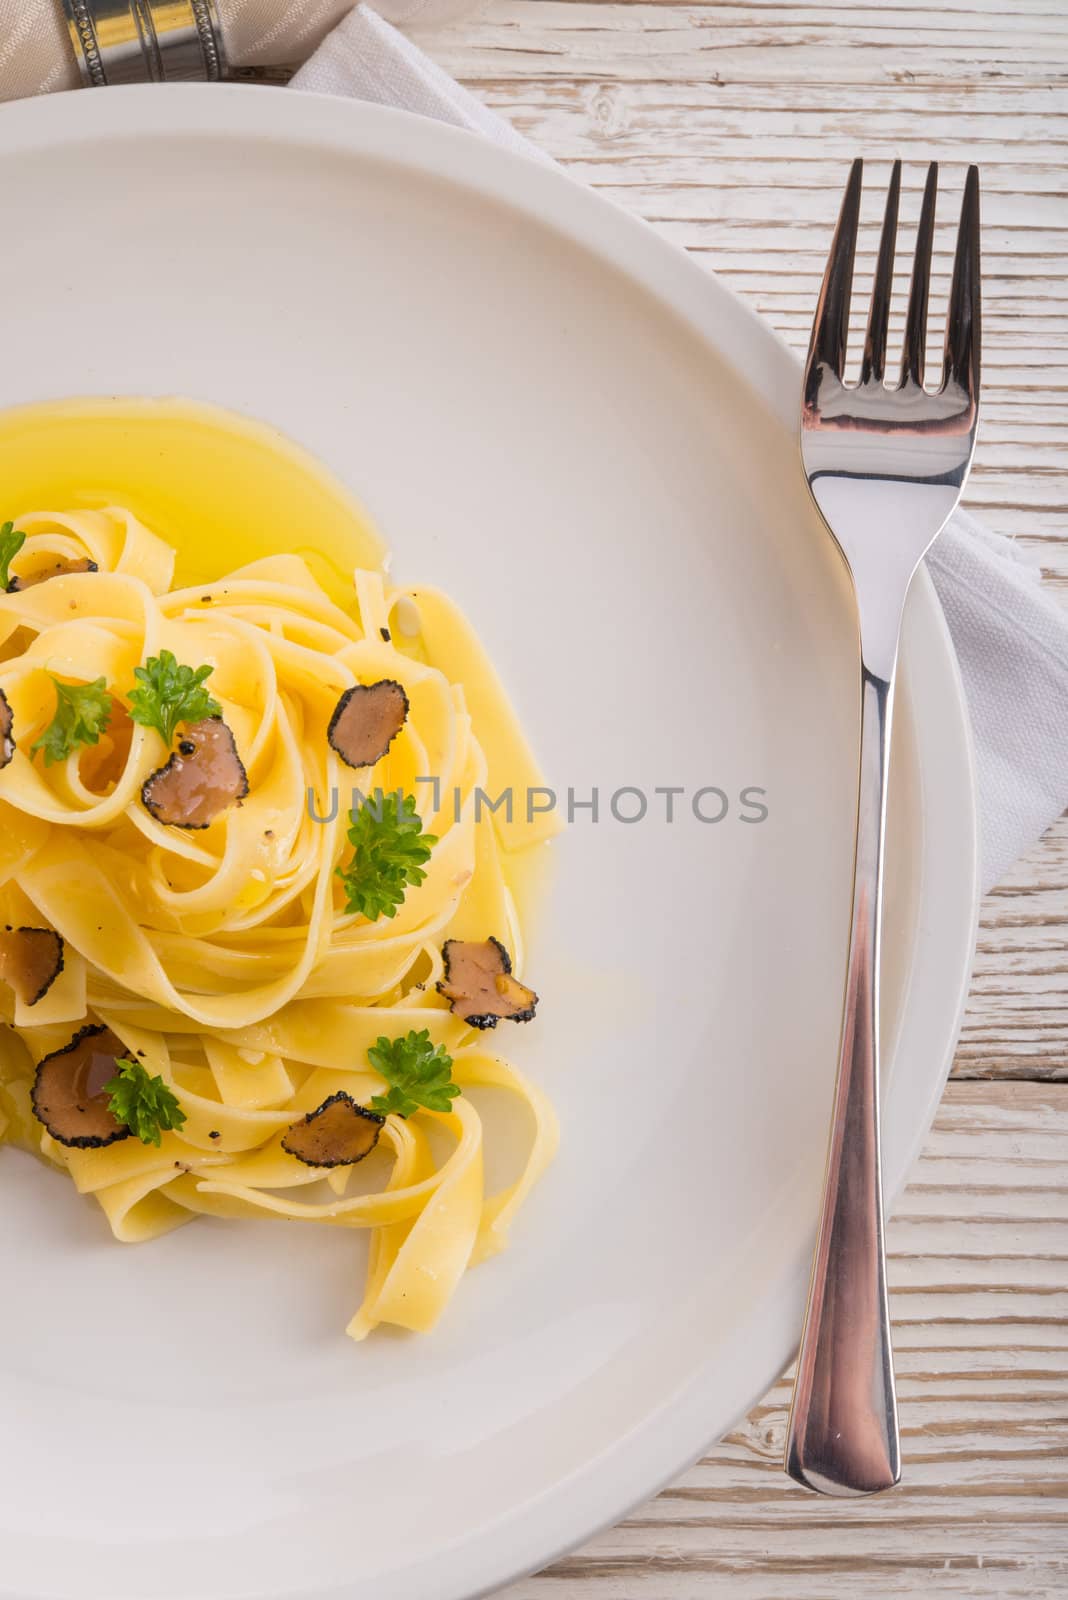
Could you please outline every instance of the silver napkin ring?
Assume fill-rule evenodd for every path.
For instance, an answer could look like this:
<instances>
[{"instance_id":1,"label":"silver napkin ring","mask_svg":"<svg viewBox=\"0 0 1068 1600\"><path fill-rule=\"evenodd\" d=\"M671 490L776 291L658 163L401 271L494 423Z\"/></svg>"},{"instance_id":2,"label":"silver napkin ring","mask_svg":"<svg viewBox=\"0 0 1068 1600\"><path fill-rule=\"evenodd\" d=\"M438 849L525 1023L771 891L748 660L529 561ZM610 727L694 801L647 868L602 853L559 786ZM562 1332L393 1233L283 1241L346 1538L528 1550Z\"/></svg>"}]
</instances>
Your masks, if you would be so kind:
<instances>
[{"instance_id":1,"label":"silver napkin ring","mask_svg":"<svg viewBox=\"0 0 1068 1600\"><path fill-rule=\"evenodd\" d=\"M150 81L217 80L224 76L225 64L221 30L214 0L63 0L70 36L84 84L94 86Z\"/></svg>"}]
</instances>

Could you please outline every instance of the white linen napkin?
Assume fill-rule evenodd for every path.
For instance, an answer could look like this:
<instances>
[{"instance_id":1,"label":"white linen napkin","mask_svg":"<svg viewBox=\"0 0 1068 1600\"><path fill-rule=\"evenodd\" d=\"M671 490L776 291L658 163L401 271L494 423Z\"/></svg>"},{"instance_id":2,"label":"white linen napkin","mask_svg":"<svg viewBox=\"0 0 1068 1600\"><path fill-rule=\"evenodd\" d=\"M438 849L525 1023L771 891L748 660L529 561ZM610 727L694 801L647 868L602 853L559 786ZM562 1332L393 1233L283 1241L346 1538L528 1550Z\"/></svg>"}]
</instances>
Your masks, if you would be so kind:
<instances>
[{"instance_id":1,"label":"white linen napkin","mask_svg":"<svg viewBox=\"0 0 1068 1600\"><path fill-rule=\"evenodd\" d=\"M965 512L958 512L939 539L927 561L955 644L970 710L976 754L984 889L996 885L1014 862L1068 806L1068 613L1042 585L1040 573L1006 538L993 534ZM468 129L542 162L549 158L451 78L410 41L362 4L340 23L293 80L293 88L347 96L401 108Z\"/></svg>"}]
</instances>

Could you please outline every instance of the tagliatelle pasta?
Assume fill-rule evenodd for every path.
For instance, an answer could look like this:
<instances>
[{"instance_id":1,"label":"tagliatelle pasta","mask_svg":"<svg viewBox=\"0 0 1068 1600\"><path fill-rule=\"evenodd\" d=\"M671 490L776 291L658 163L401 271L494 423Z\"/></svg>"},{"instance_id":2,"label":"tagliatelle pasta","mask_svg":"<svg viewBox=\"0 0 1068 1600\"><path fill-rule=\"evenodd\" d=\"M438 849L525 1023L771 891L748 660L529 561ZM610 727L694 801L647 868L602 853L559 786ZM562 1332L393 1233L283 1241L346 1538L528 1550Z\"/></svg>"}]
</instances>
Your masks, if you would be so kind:
<instances>
[{"instance_id":1,"label":"tagliatelle pasta","mask_svg":"<svg viewBox=\"0 0 1068 1600\"><path fill-rule=\"evenodd\" d=\"M371 1231L365 1292L347 1331L358 1340L382 1322L420 1331L433 1326L467 1267L504 1246L511 1221L556 1148L556 1120L546 1097L452 1010L440 990L448 941L493 940L503 954L500 981L522 994L523 942L508 872L516 853L541 848L556 826L544 812L528 818L522 796L541 781L524 737L469 624L439 592L390 590L376 571L356 572L350 610L329 595L299 555L274 554L194 587L173 587L174 550L124 509L23 514L14 592L0 593L0 690L10 713L13 754L0 771L0 925L11 930L53 930L62 941L62 968L39 996L0 981L0 1132L66 1171L79 1192L99 1203L117 1240L146 1241L203 1214L307 1221ZM130 715L138 668L169 653L177 663L211 667L207 685L247 782L209 826L172 826L147 801L147 785L170 761L193 760L197 743L179 730L174 745ZM102 1148L61 1142L40 1119L39 1063L55 1059L84 1028L97 1029L173 1093L185 1120L152 1143L124 1135ZM282 1148L288 1130L330 1101L363 1109L385 1088L369 1057L376 1040L423 1032L452 1059L450 1108L385 1115L366 1164L313 1167ZM351 854L349 810L375 792L411 798L430 854L391 917L350 911L339 871ZM392 712L404 720L374 767L349 768L328 739L331 720L349 690L392 683ZM469 1090L506 1090L527 1128L528 1154L507 1188L487 1195L483 1167L486 1127ZM57 684L104 685L112 710L101 736L50 762L35 748L57 708ZM508 785L517 797L511 818L478 802ZM499 1017L528 1015L517 1001Z\"/></svg>"}]
</instances>

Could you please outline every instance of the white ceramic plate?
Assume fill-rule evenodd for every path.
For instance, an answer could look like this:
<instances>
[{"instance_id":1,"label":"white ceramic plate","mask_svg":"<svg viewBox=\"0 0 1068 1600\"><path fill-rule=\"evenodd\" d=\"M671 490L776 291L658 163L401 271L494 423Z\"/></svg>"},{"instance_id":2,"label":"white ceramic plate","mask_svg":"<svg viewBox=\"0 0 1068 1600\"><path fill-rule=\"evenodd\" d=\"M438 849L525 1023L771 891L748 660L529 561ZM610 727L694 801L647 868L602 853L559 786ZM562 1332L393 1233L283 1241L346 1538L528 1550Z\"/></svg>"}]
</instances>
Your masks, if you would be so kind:
<instances>
[{"instance_id":1,"label":"white ceramic plate","mask_svg":"<svg viewBox=\"0 0 1068 1600\"><path fill-rule=\"evenodd\" d=\"M338 1333L358 1294L358 1243L335 1232L202 1223L138 1250L114 1246L93 1207L28 1159L5 1151L0 1166L0 1415L0 1593L23 1600L235 1600L239 1596L461 1600L547 1561L650 1493L727 1427L783 1368L797 1340L827 1124L843 977L856 761L856 642L845 572L809 509L795 460L796 363L757 318L655 234L560 176L430 122L370 107L267 91L188 88L80 94L0 110L0 191L4 196L2 403L95 392L195 395L268 419L316 451L362 497L395 549L398 574L446 584L480 627L560 791L601 789L602 821L583 811L559 846L556 880L531 963L545 1019L518 1038L517 1054L557 1098L565 1133L560 1160L522 1218L510 1253L473 1273L435 1336L351 1344ZM895 1195L932 1116L952 1051L969 968L976 897L974 804L961 696L942 619L925 577L910 602L892 810L887 977L886 1175ZM720 786L731 805L723 823L612 820L607 800L621 786ZM748 784L767 790L768 821L744 824L735 797Z\"/></svg>"}]
</instances>

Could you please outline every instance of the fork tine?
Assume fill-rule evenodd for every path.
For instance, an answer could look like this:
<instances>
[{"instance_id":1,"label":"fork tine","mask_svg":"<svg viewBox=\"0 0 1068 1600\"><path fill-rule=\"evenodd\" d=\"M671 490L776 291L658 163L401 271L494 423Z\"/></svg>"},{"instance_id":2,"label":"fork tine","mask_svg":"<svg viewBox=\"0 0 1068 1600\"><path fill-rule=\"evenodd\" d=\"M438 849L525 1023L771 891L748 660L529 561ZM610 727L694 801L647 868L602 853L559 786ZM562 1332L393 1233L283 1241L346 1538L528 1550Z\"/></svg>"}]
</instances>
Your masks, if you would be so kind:
<instances>
[{"instance_id":1,"label":"fork tine","mask_svg":"<svg viewBox=\"0 0 1068 1600\"><path fill-rule=\"evenodd\" d=\"M962 204L949 304L945 348L943 383L957 382L973 397L978 396L981 335L980 204L978 167L971 165L968 170Z\"/></svg>"},{"instance_id":2,"label":"fork tine","mask_svg":"<svg viewBox=\"0 0 1068 1600\"><path fill-rule=\"evenodd\" d=\"M927 175L917 235L913 271L906 320L902 367L902 381L922 386L924 381L926 337L930 272L935 214L938 170L937 163L931 163Z\"/></svg>"},{"instance_id":3,"label":"fork tine","mask_svg":"<svg viewBox=\"0 0 1068 1600\"><path fill-rule=\"evenodd\" d=\"M808 374L812 375L820 364L826 364L840 380L844 369L854 262L859 216L863 163L858 157L852 165L830 251L815 316L808 360Z\"/></svg>"},{"instance_id":4,"label":"fork tine","mask_svg":"<svg viewBox=\"0 0 1068 1600\"><path fill-rule=\"evenodd\" d=\"M885 373L885 359L898 218L901 171L901 160L895 160L892 169L876 266L860 381L882 383Z\"/></svg>"}]
</instances>

